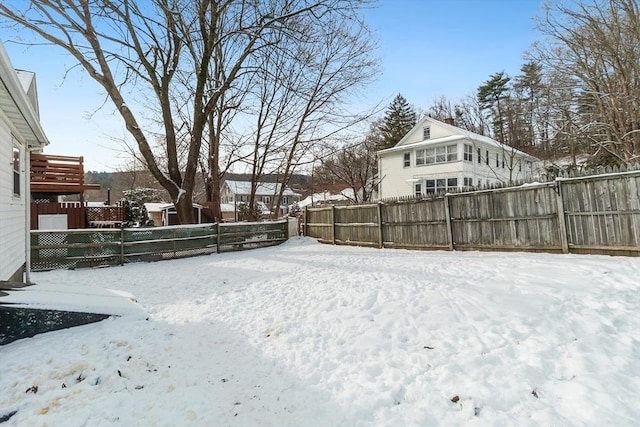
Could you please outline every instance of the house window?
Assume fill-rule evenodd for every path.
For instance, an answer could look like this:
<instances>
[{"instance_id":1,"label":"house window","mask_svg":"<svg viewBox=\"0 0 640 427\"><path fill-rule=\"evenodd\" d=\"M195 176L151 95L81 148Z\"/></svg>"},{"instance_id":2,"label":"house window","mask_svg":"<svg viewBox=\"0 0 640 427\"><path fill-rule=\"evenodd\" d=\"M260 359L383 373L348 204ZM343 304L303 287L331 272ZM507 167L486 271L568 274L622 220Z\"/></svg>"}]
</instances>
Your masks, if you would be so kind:
<instances>
[{"instance_id":1,"label":"house window","mask_svg":"<svg viewBox=\"0 0 640 427\"><path fill-rule=\"evenodd\" d=\"M282 199L282 205L288 205L288 200L287 196L283 196Z\"/></svg>"},{"instance_id":2,"label":"house window","mask_svg":"<svg viewBox=\"0 0 640 427\"><path fill-rule=\"evenodd\" d=\"M518 161L518 169L520 173L522 170L522 162L520 161Z\"/></svg>"},{"instance_id":3,"label":"house window","mask_svg":"<svg viewBox=\"0 0 640 427\"><path fill-rule=\"evenodd\" d=\"M485 154L486 152L485 159L486 165L489 165L489 152L487 149L486 151Z\"/></svg>"},{"instance_id":4,"label":"house window","mask_svg":"<svg viewBox=\"0 0 640 427\"><path fill-rule=\"evenodd\" d=\"M430 193L444 192L456 189L457 187L457 178L443 178L439 179L433 179L425 181L425 193L429 194Z\"/></svg>"},{"instance_id":5,"label":"house window","mask_svg":"<svg viewBox=\"0 0 640 427\"><path fill-rule=\"evenodd\" d=\"M17 197L21 196L21 187L20 158L20 149L18 145L14 143L13 146L13 195Z\"/></svg>"},{"instance_id":6,"label":"house window","mask_svg":"<svg viewBox=\"0 0 640 427\"><path fill-rule=\"evenodd\" d=\"M477 159L477 163L480 164L481 162L481 150L479 147L477 150L477 154L478 158Z\"/></svg>"},{"instance_id":7,"label":"house window","mask_svg":"<svg viewBox=\"0 0 640 427\"><path fill-rule=\"evenodd\" d=\"M410 152L405 152L404 155L404 167L410 167L411 163L410 162Z\"/></svg>"},{"instance_id":8,"label":"house window","mask_svg":"<svg viewBox=\"0 0 640 427\"><path fill-rule=\"evenodd\" d=\"M473 186L473 182L472 178L464 177L463 180L463 185L468 188Z\"/></svg>"},{"instance_id":9,"label":"house window","mask_svg":"<svg viewBox=\"0 0 640 427\"><path fill-rule=\"evenodd\" d=\"M427 148L425 151L425 164L438 163L451 162L457 160L457 147L454 143L453 145L443 146L432 148Z\"/></svg>"},{"instance_id":10,"label":"house window","mask_svg":"<svg viewBox=\"0 0 640 427\"><path fill-rule=\"evenodd\" d=\"M422 195L422 184L420 183L416 183L414 186L414 196L417 197L421 197Z\"/></svg>"},{"instance_id":11,"label":"house window","mask_svg":"<svg viewBox=\"0 0 640 427\"><path fill-rule=\"evenodd\" d=\"M473 150L471 145L467 144L464 144L464 160L467 161L472 161L473 154Z\"/></svg>"},{"instance_id":12,"label":"house window","mask_svg":"<svg viewBox=\"0 0 640 427\"><path fill-rule=\"evenodd\" d=\"M425 163L425 150L423 149L421 150L416 150L415 156L415 160L416 166L424 165Z\"/></svg>"},{"instance_id":13,"label":"house window","mask_svg":"<svg viewBox=\"0 0 640 427\"><path fill-rule=\"evenodd\" d=\"M505 156L503 152L502 157L502 167L504 170L505 166Z\"/></svg>"},{"instance_id":14,"label":"house window","mask_svg":"<svg viewBox=\"0 0 640 427\"><path fill-rule=\"evenodd\" d=\"M423 130L423 140L430 139L430 127L424 127Z\"/></svg>"},{"instance_id":15,"label":"house window","mask_svg":"<svg viewBox=\"0 0 640 427\"><path fill-rule=\"evenodd\" d=\"M270 202L270 197L268 196L263 196L263 203L267 204L267 206Z\"/></svg>"},{"instance_id":16,"label":"house window","mask_svg":"<svg viewBox=\"0 0 640 427\"><path fill-rule=\"evenodd\" d=\"M447 157L447 161L456 161L457 159L457 145L453 144L455 145L450 145L446 146Z\"/></svg>"},{"instance_id":17,"label":"house window","mask_svg":"<svg viewBox=\"0 0 640 427\"><path fill-rule=\"evenodd\" d=\"M425 189L427 194L430 193L435 193L436 191L436 187L435 180L426 180L426 185Z\"/></svg>"},{"instance_id":18,"label":"house window","mask_svg":"<svg viewBox=\"0 0 640 427\"><path fill-rule=\"evenodd\" d=\"M496 167L499 167L499 153L496 153Z\"/></svg>"}]
</instances>

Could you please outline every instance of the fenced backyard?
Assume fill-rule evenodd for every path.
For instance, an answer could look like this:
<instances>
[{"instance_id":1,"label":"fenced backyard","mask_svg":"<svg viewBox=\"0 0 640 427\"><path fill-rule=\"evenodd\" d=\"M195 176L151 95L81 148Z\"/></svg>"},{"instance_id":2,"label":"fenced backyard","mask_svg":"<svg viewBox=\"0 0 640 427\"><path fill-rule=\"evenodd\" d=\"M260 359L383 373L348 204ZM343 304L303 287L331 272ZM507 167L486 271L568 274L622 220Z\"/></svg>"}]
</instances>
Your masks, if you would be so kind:
<instances>
[{"instance_id":1,"label":"fenced backyard","mask_svg":"<svg viewBox=\"0 0 640 427\"><path fill-rule=\"evenodd\" d=\"M102 229L86 229L51 231L31 231L31 270L42 271L63 268L77 268L122 265L127 263L145 261L155 261L268 246L283 243L288 237L288 220L274 222L214 224L142 228Z\"/></svg>"},{"instance_id":2,"label":"fenced backyard","mask_svg":"<svg viewBox=\"0 0 640 427\"><path fill-rule=\"evenodd\" d=\"M310 208L303 211L303 234L325 243L395 248L457 250L505 250L568 253L583 253L640 256L640 171L635 171L569 178L560 178L552 182L529 184L516 187L441 195L432 198L386 201L375 204L340 207Z\"/></svg>"}]
</instances>

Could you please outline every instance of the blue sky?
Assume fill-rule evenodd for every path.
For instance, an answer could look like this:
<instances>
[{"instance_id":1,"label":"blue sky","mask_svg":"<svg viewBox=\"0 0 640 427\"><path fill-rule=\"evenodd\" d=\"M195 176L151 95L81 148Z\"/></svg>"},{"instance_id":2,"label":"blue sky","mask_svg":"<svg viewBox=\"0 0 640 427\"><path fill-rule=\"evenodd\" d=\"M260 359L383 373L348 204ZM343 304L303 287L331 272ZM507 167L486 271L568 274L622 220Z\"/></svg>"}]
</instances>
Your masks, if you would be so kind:
<instances>
[{"instance_id":1,"label":"blue sky","mask_svg":"<svg viewBox=\"0 0 640 427\"><path fill-rule=\"evenodd\" d=\"M382 73L377 81L368 87L364 101L369 108L381 102L383 106L387 105L397 93L402 93L409 102L419 108L426 109L436 99L443 95L454 101L475 92L492 74L503 70L511 76L518 74L523 61L522 56L531 43L541 37L535 30L532 18L540 12L541 0L382 0L377 8L366 11L367 22L377 33L379 44L378 56ZM99 86L81 71L73 70L65 77L65 71L74 63L58 48L37 46L29 48L11 43L2 38L15 68L30 70L36 72L40 104L41 121L51 143L44 152L51 154L85 156L85 170L103 170L112 171L125 162L120 144L115 140L124 138L126 134L121 119L113 114L113 108L108 102L100 112L91 114L104 103L104 96Z\"/></svg>"},{"instance_id":2,"label":"blue sky","mask_svg":"<svg viewBox=\"0 0 640 427\"><path fill-rule=\"evenodd\" d=\"M524 51L539 37L534 29L533 17L538 13L542 2L535 0L384 0L380 7L367 13L369 24L379 33L383 73L373 88L377 96L392 97L399 92L412 104L425 109L437 98L443 95L450 99L455 100L476 92L477 88L487 80L491 74L504 70L511 76L519 73Z\"/></svg>"}]
</instances>

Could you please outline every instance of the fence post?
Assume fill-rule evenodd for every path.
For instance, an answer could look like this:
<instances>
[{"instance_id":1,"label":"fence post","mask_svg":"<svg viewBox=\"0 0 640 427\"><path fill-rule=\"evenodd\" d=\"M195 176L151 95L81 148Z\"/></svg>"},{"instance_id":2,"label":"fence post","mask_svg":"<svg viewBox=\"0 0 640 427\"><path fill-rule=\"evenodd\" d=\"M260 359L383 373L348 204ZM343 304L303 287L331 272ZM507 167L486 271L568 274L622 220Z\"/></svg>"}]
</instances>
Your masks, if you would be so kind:
<instances>
[{"instance_id":1,"label":"fence post","mask_svg":"<svg viewBox=\"0 0 640 427\"><path fill-rule=\"evenodd\" d=\"M220 222L217 222L216 225L216 253L220 254Z\"/></svg>"},{"instance_id":2,"label":"fence post","mask_svg":"<svg viewBox=\"0 0 640 427\"><path fill-rule=\"evenodd\" d=\"M555 186L556 184L558 224L559 228L561 247L563 254L569 253L568 243L568 239L566 225L566 220L564 208L564 203L563 199L561 181L556 179Z\"/></svg>"},{"instance_id":3,"label":"fence post","mask_svg":"<svg viewBox=\"0 0 640 427\"><path fill-rule=\"evenodd\" d=\"M307 223L308 217L307 206L304 207L303 220L302 234L305 238L307 235Z\"/></svg>"},{"instance_id":4,"label":"fence post","mask_svg":"<svg viewBox=\"0 0 640 427\"><path fill-rule=\"evenodd\" d=\"M125 231L124 227L121 227L120 232L120 265L123 266L124 264L124 250L125 240L124 242Z\"/></svg>"},{"instance_id":5,"label":"fence post","mask_svg":"<svg viewBox=\"0 0 640 427\"><path fill-rule=\"evenodd\" d=\"M452 229L452 225L450 209L450 196L444 195L444 204L446 224L447 229L448 249L453 252L454 246Z\"/></svg>"},{"instance_id":6,"label":"fence post","mask_svg":"<svg viewBox=\"0 0 640 427\"><path fill-rule=\"evenodd\" d=\"M285 241L289 239L289 217L285 217L284 228L284 233Z\"/></svg>"},{"instance_id":7,"label":"fence post","mask_svg":"<svg viewBox=\"0 0 640 427\"><path fill-rule=\"evenodd\" d=\"M378 202L377 210L378 212L378 231L379 247L381 250L384 246L383 235L383 231L382 210L382 202Z\"/></svg>"},{"instance_id":8,"label":"fence post","mask_svg":"<svg viewBox=\"0 0 640 427\"><path fill-rule=\"evenodd\" d=\"M331 208L331 214L332 234L332 244L335 245L335 240L336 242L335 235L336 228L335 225L335 205L332 205Z\"/></svg>"}]
</instances>

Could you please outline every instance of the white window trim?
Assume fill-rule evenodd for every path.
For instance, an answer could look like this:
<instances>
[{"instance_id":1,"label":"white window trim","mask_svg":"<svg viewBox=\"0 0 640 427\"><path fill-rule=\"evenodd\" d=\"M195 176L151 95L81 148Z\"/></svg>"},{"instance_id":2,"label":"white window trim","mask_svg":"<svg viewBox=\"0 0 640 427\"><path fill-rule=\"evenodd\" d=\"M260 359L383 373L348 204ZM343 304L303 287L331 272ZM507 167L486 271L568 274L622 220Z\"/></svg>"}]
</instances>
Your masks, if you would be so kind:
<instances>
[{"instance_id":1,"label":"white window trim","mask_svg":"<svg viewBox=\"0 0 640 427\"><path fill-rule=\"evenodd\" d=\"M429 178L424 180L424 194L432 194L441 192L445 192L455 190L459 188L459 181L458 177L441 177L435 178ZM455 185L449 185L451 180L455 180ZM431 183L433 184L432 186L428 185Z\"/></svg>"},{"instance_id":2,"label":"white window trim","mask_svg":"<svg viewBox=\"0 0 640 427\"><path fill-rule=\"evenodd\" d=\"M22 188L23 180L22 166L23 152L22 147L17 143L16 139L12 137L12 168L11 166L13 180L12 185L12 197L15 199L21 199L24 189ZM18 192L15 192L17 186ZM16 157L16 151L17 153L17 160Z\"/></svg>"},{"instance_id":3,"label":"white window trim","mask_svg":"<svg viewBox=\"0 0 640 427\"><path fill-rule=\"evenodd\" d=\"M464 161L474 162L473 161L473 145L464 143L463 146L463 157Z\"/></svg>"},{"instance_id":4,"label":"white window trim","mask_svg":"<svg viewBox=\"0 0 640 427\"><path fill-rule=\"evenodd\" d=\"M425 165L429 165L443 163L449 163L458 161L458 149L457 144L449 144L447 145L442 145L434 147L429 147L424 149L425 155Z\"/></svg>"}]
</instances>

